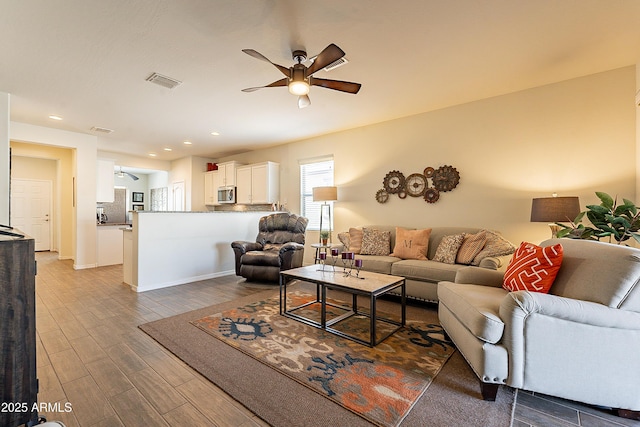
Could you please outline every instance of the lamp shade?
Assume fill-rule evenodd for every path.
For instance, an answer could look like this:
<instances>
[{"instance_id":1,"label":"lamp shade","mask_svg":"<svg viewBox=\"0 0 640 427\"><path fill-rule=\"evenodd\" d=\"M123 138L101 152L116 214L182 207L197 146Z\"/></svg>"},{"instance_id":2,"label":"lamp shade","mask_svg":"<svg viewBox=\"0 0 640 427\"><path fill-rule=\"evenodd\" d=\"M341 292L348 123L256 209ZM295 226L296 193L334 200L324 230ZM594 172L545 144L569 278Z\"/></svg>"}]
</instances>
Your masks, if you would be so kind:
<instances>
[{"instance_id":1,"label":"lamp shade","mask_svg":"<svg viewBox=\"0 0 640 427\"><path fill-rule=\"evenodd\" d=\"M572 221L580 212L579 197L548 197L546 198L534 198L532 202L531 217L530 222L565 222Z\"/></svg>"},{"instance_id":2,"label":"lamp shade","mask_svg":"<svg viewBox=\"0 0 640 427\"><path fill-rule=\"evenodd\" d=\"M324 187L314 187L312 190L313 197L313 201L315 202L322 201L320 202L329 201L337 201L337 187L333 186L326 186Z\"/></svg>"}]
</instances>

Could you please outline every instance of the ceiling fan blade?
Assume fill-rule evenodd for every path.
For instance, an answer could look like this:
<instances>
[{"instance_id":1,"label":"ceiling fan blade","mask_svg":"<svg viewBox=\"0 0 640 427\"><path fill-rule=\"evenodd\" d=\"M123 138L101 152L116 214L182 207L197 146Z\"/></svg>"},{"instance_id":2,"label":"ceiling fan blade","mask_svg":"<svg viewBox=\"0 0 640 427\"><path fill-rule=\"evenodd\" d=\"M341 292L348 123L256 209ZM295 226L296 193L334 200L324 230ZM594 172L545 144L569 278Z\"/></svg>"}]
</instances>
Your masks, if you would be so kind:
<instances>
[{"instance_id":1,"label":"ceiling fan blade","mask_svg":"<svg viewBox=\"0 0 640 427\"><path fill-rule=\"evenodd\" d=\"M310 78L310 85L314 86L318 86L339 91L355 94L360 90L362 84L356 83L336 80L322 79L313 77L315 78Z\"/></svg>"},{"instance_id":2,"label":"ceiling fan blade","mask_svg":"<svg viewBox=\"0 0 640 427\"><path fill-rule=\"evenodd\" d=\"M139 180L139 176L138 178L136 175L126 172L122 171L124 172L121 172L125 174L134 180L135 181Z\"/></svg>"},{"instance_id":3,"label":"ceiling fan blade","mask_svg":"<svg viewBox=\"0 0 640 427\"><path fill-rule=\"evenodd\" d=\"M290 72L289 68L284 67L280 65L274 63L267 58L263 55L256 51L252 49L243 49L242 51L250 56L254 57L255 58L269 63L276 67L276 68L282 72L285 76L290 77Z\"/></svg>"},{"instance_id":4,"label":"ceiling fan blade","mask_svg":"<svg viewBox=\"0 0 640 427\"><path fill-rule=\"evenodd\" d=\"M310 99L308 95L303 95L298 97L298 107L301 109L306 107L310 105L311 103Z\"/></svg>"},{"instance_id":5,"label":"ceiling fan blade","mask_svg":"<svg viewBox=\"0 0 640 427\"><path fill-rule=\"evenodd\" d=\"M254 87L242 89L243 92L252 92L262 88L275 87L287 86L289 82L289 78L284 78L282 79L274 82L268 85L260 87Z\"/></svg>"},{"instance_id":6,"label":"ceiling fan blade","mask_svg":"<svg viewBox=\"0 0 640 427\"><path fill-rule=\"evenodd\" d=\"M309 76L330 64L341 58L346 54L340 48L334 44L330 44L319 54L311 66L308 67L307 72L307 76Z\"/></svg>"}]
</instances>

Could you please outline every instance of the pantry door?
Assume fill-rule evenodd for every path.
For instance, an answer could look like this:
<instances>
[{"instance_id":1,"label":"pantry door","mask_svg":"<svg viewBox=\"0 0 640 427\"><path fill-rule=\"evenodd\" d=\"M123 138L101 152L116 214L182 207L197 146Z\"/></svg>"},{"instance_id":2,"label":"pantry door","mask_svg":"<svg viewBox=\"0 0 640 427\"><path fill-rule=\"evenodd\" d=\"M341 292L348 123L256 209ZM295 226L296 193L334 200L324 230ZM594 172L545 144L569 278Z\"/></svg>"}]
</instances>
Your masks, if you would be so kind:
<instances>
[{"instance_id":1,"label":"pantry door","mask_svg":"<svg viewBox=\"0 0 640 427\"><path fill-rule=\"evenodd\" d=\"M179 182L174 182L172 186L173 194L173 211L185 211L185 184L183 180Z\"/></svg>"},{"instance_id":2,"label":"pantry door","mask_svg":"<svg viewBox=\"0 0 640 427\"><path fill-rule=\"evenodd\" d=\"M52 182L39 180L13 179L11 183L11 226L21 231L34 238L36 251L49 251L51 248L51 202Z\"/></svg>"}]
</instances>

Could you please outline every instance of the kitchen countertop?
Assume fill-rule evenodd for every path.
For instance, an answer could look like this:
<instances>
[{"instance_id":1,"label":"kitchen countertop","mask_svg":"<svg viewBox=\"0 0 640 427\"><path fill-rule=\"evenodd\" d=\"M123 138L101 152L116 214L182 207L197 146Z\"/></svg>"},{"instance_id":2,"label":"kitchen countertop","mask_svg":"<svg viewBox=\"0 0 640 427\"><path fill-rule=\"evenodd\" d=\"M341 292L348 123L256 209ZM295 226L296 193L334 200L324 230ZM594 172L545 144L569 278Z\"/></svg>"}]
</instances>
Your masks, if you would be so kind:
<instances>
[{"instance_id":1,"label":"kitchen countertop","mask_svg":"<svg viewBox=\"0 0 640 427\"><path fill-rule=\"evenodd\" d=\"M116 226L120 227L125 226L131 226L131 224L125 223L100 223L102 224L97 224L98 227L112 226Z\"/></svg>"}]
</instances>

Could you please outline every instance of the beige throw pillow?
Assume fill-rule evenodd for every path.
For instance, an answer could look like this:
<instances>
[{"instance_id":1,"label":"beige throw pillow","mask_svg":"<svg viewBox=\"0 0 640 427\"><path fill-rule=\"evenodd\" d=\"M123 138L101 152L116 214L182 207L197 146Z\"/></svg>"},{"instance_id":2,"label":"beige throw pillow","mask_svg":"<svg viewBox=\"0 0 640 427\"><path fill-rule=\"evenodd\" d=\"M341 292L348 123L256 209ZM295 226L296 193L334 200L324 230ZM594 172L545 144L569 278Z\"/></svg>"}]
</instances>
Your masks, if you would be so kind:
<instances>
[{"instance_id":1,"label":"beige throw pillow","mask_svg":"<svg viewBox=\"0 0 640 427\"><path fill-rule=\"evenodd\" d=\"M486 230L487 241L484 247L474 258L471 264L475 266L479 265L480 261L486 257L498 257L513 254L517 248L512 243L502 237L501 235L494 231Z\"/></svg>"},{"instance_id":2,"label":"beige throw pillow","mask_svg":"<svg viewBox=\"0 0 640 427\"><path fill-rule=\"evenodd\" d=\"M361 247L360 253L364 255L378 255L387 256L390 252L390 231L382 231L375 229L363 228L362 246Z\"/></svg>"},{"instance_id":3,"label":"beige throw pillow","mask_svg":"<svg viewBox=\"0 0 640 427\"><path fill-rule=\"evenodd\" d=\"M396 227L396 241L392 256L405 259L427 260L426 254L427 254L429 240L432 229L408 230L400 227Z\"/></svg>"},{"instance_id":4,"label":"beige throw pillow","mask_svg":"<svg viewBox=\"0 0 640 427\"><path fill-rule=\"evenodd\" d=\"M458 234L456 235L450 235L443 237L438 247L434 256L433 261L435 261L450 264L454 264L455 262L457 253L464 239L464 234Z\"/></svg>"},{"instance_id":5,"label":"beige throw pillow","mask_svg":"<svg viewBox=\"0 0 640 427\"><path fill-rule=\"evenodd\" d=\"M476 255L484 248L487 240L487 235L485 229L475 234L464 234L464 240L457 254L456 263L468 265L471 264Z\"/></svg>"},{"instance_id":6,"label":"beige throw pillow","mask_svg":"<svg viewBox=\"0 0 640 427\"><path fill-rule=\"evenodd\" d=\"M356 254L361 253L361 250L363 238L363 229L355 228L349 228L349 244L348 251Z\"/></svg>"}]
</instances>

